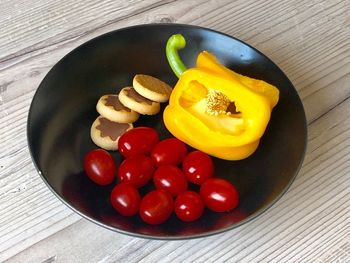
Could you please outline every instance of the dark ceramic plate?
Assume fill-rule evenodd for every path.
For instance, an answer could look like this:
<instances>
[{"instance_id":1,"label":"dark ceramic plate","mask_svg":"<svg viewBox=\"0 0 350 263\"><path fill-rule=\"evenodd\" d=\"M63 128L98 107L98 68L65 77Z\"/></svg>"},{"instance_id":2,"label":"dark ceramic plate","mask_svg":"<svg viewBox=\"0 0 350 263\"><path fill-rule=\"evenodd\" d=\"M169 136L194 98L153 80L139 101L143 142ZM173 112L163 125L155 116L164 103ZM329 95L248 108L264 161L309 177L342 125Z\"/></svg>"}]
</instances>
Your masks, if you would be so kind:
<instances>
[{"instance_id":1,"label":"dark ceramic plate","mask_svg":"<svg viewBox=\"0 0 350 263\"><path fill-rule=\"evenodd\" d=\"M163 239L179 239L206 236L234 228L258 216L278 200L286 191L299 171L305 153L307 132L303 106L294 87L282 71L269 59L261 53L243 42L227 35L207 29L193 26L172 24L136 26L115 31L96 38L75 49L56 64L43 80L34 97L30 108L28 120L28 142L33 161L41 177L56 196L72 209L92 221L109 229L136 236ZM272 117L258 150L249 158L241 161L226 161L215 159L216 175L229 180L236 186L240 195L240 203L237 209L228 213L214 213L207 210L201 219L192 223L182 223L174 216L164 224L157 226L151 226L142 222L138 216L127 218L120 216L113 210L109 201L109 195L113 186L102 187L90 182L82 170L82 161L85 154L96 146L92 143L89 133L91 124L98 115L95 109L96 103L100 96L109 93L118 93L120 89L132 83L133 76L138 73L153 75L173 85L177 82L167 62L164 50L168 37L176 33L184 34L188 46L180 53L186 65L193 66L198 53L203 50L208 50L215 54L220 62L239 73L267 81L280 89L280 100L273 112ZM162 113L152 117L143 115L135 126L150 126L158 130L162 138L170 137L162 121ZM122 157L117 153L112 154L118 164Z\"/></svg>"}]
</instances>

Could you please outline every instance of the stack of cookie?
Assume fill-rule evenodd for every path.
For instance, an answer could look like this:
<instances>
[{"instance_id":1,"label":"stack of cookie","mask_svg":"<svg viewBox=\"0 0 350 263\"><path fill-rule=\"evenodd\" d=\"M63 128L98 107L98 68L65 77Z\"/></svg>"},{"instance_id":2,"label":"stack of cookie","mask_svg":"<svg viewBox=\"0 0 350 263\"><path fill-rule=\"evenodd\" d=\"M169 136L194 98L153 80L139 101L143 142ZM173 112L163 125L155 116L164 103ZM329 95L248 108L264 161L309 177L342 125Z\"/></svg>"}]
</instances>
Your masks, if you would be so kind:
<instances>
[{"instance_id":1,"label":"stack of cookie","mask_svg":"<svg viewBox=\"0 0 350 263\"><path fill-rule=\"evenodd\" d=\"M107 150L118 150L118 138L128 130L133 128L133 122L137 121L140 115L154 115L160 112L160 103L168 101L172 90L170 86L164 82L151 76L138 74L133 78L133 87L126 87L121 90L119 94L108 94L101 97L96 106L96 110L100 115L93 123L91 129L91 140L98 146Z\"/></svg>"}]
</instances>

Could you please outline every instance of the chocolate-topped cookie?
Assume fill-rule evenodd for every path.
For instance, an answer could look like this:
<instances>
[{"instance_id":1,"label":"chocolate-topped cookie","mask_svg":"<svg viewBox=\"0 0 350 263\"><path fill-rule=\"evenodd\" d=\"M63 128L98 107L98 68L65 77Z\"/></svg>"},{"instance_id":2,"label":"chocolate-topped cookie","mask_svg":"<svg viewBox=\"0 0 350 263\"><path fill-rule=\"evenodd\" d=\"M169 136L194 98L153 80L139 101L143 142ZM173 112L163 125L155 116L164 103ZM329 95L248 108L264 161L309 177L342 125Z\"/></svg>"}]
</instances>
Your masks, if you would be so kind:
<instances>
[{"instance_id":1,"label":"chocolate-topped cookie","mask_svg":"<svg viewBox=\"0 0 350 263\"><path fill-rule=\"evenodd\" d=\"M125 87L120 91L119 95L119 99L122 104L127 107L141 114L148 115L153 115L157 114L160 110L160 104L159 102L155 102L144 97L138 93L136 91L133 87Z\"/></svg>"},{"instance_id":2,"label":"chocolate-topped cookie","mask_svg":"<svg viewBox=\"0 0 350 263\"><path fill-rule=\"evenodd\" d=\"M118 143L119 137L123 134L128 130L133 128L133 125L130 123L120 123L112 121L100 115L93 123L91 127L90 133L92 141L98 146L106 150L111 150L113 151L118 149Z\"/></svg>"},{"instance_id":3,"label":"chocolate-topped cookie","mask_svg":"<svg viewBox=\"0 0 350 263\"><path fill-rule=\"evenodd\" d=\"M122 123L132 123L136 121L139 117L139 113L136 112L125 106L119 101L119 97L118 94L109 94L102 96L99 100L96 106L96 109L99 114L104 117L112 121Z\"/></svg>"}]
</instances>

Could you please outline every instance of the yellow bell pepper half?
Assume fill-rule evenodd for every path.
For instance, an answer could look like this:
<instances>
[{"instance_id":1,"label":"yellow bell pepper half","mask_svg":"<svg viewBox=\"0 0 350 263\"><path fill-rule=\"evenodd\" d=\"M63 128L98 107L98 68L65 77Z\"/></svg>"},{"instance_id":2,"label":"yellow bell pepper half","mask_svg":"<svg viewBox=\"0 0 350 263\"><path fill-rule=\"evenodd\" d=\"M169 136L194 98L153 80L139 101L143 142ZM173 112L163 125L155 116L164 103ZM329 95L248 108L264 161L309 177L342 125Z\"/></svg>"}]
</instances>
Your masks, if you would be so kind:
<instances>
[{"instance_id":1,"label":"yellow bell pepper half","mask_svg":"<svg viewBox=\"0 0 350 263\"><path fill-rule=\"evenodd\" d=\"M181 75L170 96L169 105L164 109L163 117L166 128L176 137L191 146L213 156L227 160L240 160L248 157L257 149L260 140L264 133L270 119L272 108L277 104L279 96L279 89L263 81L250 78L234 72L217 62L215 56L204 50L198 56L195 68L185 70Z\"/></svg>"}]
</instances>

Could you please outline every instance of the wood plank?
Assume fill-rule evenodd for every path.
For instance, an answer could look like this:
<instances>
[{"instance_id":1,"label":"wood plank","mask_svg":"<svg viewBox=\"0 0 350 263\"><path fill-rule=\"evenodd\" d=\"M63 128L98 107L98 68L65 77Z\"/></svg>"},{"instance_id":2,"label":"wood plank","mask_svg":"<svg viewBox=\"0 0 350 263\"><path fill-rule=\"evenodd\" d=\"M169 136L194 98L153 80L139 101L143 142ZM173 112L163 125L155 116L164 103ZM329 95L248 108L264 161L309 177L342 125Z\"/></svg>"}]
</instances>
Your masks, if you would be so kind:
<instances>
[{"instance_id":1,"label":"wood plank","mask_svg":"<svg viewBox=\"0 0 350 263\"><path fill-rule=\"evenodd\" d=\"M10 14L2 16L0 21L3 26L0 37L3 41L0 44L0 62L15 56L19 56L40 49L47 47L48 45L57 44L70 38L83 35L90 31L118 21L133 15L141 13L166 4L171 1L160 1L152 0L144 1L136 0L113 2L115 1L85 1L84 4L74 1L60 1L60 2L49 0L51 1L35 1L34 3L26 1L13 4L13 1L5 1L2 5L2 9Z\"/></svg>"}]
</instances>

